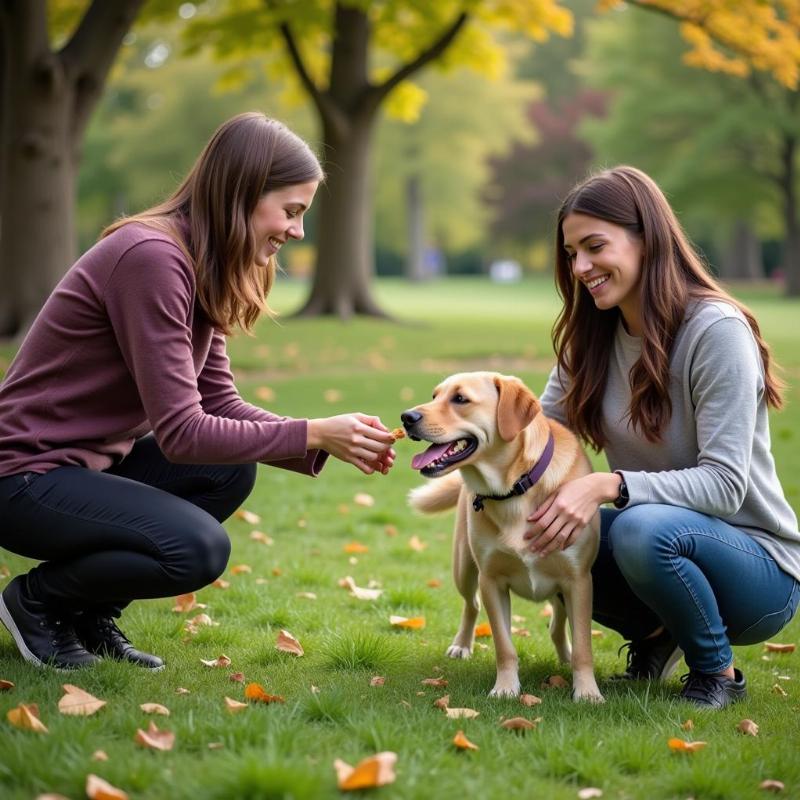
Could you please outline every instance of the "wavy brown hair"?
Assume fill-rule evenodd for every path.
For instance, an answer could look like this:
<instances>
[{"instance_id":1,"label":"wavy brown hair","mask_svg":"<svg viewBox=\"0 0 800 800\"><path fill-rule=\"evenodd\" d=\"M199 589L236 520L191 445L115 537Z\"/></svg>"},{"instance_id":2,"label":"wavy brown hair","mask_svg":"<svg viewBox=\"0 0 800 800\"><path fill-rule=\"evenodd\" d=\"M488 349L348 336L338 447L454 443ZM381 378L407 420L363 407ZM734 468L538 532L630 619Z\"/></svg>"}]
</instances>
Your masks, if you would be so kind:
<instances>
[{"instance_id":1,"label":"wavy brown hair","mask_svg":"<svg viewBox=\"0 0 800 800\"><path fill-rule=\"evenodd\" d=\"M214 326L227 335L236 325L248 332L262 312L271 313L266 300L275 278L276 260L272 255L266 268L256 265L256 243L249 223L258 202L269 191L288 186L324 180L324 174L318 160L307 144L283 124L256 112L247 112L229 119L216 130L187 175L172 195L163 202L138 214L118 220L103 231L102 237L130 223L139 222L163 231L176 240L192 262L195 271L197 299Z\"/></svg>"},{"instance_id":2,"label":"wavy brown hair","mask_svg":"<svg viewBox=\"0 0 800 800\"><path fill-rule=\"evenodd\" d=\"M672 412L669 390L671 350L689 302L698 299L723 300L739 309L750 325L763 361L767 404L781 408L783 383L775 376L769 350L752 313L729 294L711 277L702 258L693 248L662 191L644 172L629 166L620 166L595 174L572 188L558 211L556 239L556 283L564 305L553 327L553 342L560 370L569 384L564 401L567 424L598 451L606 442L601 413L610 355L620 315L619 309L599 310L588 292L575 277L564 246L563 221L571 212L585 214L619 226L642 244L642 264L639 290L643 328L642 355L630 370L631 405L628 411L630 423L647 441L658 442Z\"/></svg>"}]
</instances>

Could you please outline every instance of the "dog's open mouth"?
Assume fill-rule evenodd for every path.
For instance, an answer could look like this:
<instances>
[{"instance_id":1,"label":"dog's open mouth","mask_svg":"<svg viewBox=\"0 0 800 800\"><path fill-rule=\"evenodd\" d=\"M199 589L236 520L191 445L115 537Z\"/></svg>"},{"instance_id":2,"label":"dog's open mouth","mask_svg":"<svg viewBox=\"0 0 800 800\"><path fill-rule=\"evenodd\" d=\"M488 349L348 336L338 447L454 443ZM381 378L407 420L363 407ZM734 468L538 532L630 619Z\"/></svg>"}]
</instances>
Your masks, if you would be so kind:
<instances>
[{"instance_id":1,"label":"dog's open mouth","mask_svg":"<svg viewBox=\"0 0 800 800\"><path fill-rule=\"evenodd\" d=\"M411 463L412 468L420 471L424 476L432 476L450 466L464 459L473 453L477 447L477 440L469 437L446 443L434 443L423 452L414 456Z\"/></svg>"}]
</instances>

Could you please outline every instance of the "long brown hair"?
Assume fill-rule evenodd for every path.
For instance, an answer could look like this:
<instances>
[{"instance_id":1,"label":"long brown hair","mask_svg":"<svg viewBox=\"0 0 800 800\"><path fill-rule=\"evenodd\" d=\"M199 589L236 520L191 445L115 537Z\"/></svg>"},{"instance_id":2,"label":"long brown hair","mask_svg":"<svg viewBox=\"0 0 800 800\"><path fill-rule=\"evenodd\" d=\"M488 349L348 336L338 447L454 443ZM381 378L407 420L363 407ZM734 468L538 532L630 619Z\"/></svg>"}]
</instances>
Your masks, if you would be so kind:
<instances>
[{"instance_id":1,"label":"long brown hair","mask_svg":"<svg viewBox=\"0 0 800 800\"><path fill-rule=\"evenodd\" d=\"M631 424L647 441L658 442L672 412L669 391L671 349L690 300L718 299L737 307L750 325L763 361L767 403L779 409L782 405L782 384L771 369L770 351L762 337L756 319L748 309L728 294L710 275L703 260L693 248L662 191L644 172L629 166L619 166L591 176L574 187L565 198L558 212L556 235L556 283L564 305L553 327L553 341L560 370L570 384L564 400L567 424L598 451L607 442L602 423L602 404L611 350L620 315L620 309L598 310L588 292L575 278L564 245L563 223L566 216L576 211L622 227L642 244L642 263L640 287L640 307L644 325L641 356L630 371L631 405L628 411Z\"/></svg>"},{"instance_id":2,"label":"long brown hair","mask_svg":"<svg viewBox=\"0 0 800 800\"><path fill-rule=\"evenodd\" d=\"M103 231L102 236L106 236L128 223L139 222L164 231L178 242L195 267L197 299L214 326L227 335L236 325L248 332L262 311L270 312L267 297L275 278L276 266L275 256L270 257L266 268L255 265L256 245L249 222L260 198L269 191L288 186L324 180L324 174L318 160L306 143L283 124L254 111L237 115L219 126L178 188L164 201L138 214L118 220Z\"/></svg>"}]
</instances>

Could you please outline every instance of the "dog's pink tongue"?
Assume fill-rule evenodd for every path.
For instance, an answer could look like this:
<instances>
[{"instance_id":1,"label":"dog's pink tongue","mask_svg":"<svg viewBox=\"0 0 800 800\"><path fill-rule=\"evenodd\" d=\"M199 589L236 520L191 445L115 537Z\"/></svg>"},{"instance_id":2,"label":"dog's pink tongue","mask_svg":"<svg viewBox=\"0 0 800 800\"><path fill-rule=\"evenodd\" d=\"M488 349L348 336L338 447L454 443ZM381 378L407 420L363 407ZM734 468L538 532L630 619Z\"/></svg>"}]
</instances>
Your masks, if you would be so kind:
<instances>
[{"instance_id":1,"label":"dog's pink tongue","mask_svg":"<svg viewBox=\"0 0 800 800\"><path fill-rule=\"evenodd\" d=\"M433 444L423 452L415 455L412 460L411 465L413 469L420 470L434 461L446 452L450 446L450 442L443 444Z\"/></svg>"}]
</instances>

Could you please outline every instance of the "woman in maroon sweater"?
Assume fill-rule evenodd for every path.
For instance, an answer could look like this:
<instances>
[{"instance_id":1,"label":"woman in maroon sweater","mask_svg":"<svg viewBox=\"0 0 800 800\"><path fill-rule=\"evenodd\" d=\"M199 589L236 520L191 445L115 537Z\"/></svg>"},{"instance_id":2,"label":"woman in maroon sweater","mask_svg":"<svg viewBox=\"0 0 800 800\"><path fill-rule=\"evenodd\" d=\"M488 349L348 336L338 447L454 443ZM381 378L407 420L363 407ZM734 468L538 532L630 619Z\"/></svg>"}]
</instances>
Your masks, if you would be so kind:
<instances>
[{"instance_id":1,"label":"woman in maroon sweater","mask_svg":"<svg viewBox=\"0 0 800 800\"><path fill-rule=\"evenodd\" d=\"M303 219L324 173L308 146L283 125L256 113L240 114L219 127L176 192L160 205L111 226L65 275L34 322L0 388L0 547L43 562L10 582L0 597L0 616L26 661L67 670L92 664L102 655L161 670L162 659L135 649L113 621L133 599L170 596L195 590L213 581L226 567L231 545L221 524L251 492L258 462L317 476L329 453L367 473L388 471L394 461L393 438L378 418L356 413L311 420L281 417L242 401L233 383L224 338L235 328L249 330L263 310L275 276L276 254L288 240L303 238Z\"/></svg>"}]
</instances>

